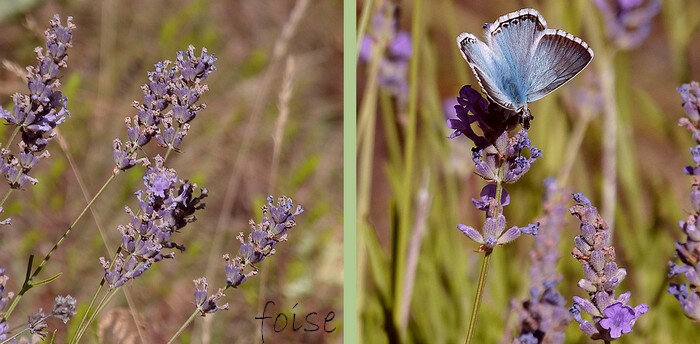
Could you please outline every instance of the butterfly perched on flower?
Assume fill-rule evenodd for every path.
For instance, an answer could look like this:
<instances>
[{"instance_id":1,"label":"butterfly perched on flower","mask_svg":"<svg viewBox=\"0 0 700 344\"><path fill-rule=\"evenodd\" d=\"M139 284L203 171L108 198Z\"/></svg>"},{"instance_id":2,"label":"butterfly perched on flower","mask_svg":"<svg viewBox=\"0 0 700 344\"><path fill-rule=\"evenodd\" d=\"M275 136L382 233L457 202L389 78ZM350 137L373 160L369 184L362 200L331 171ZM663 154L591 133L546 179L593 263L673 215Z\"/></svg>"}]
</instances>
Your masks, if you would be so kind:
<instances>
[{"instance_id":1,"label":"butterfly perched on flower","mask_svg":"<svg viewBox=\"0 0 700 344\"><path fill-rule=\"evenodd\" d=\"M562 30L548 29L544 18L535 9L521 9L498 18L494 23L484 24L486 44L470 33L462 33L457 38L458 46L475 74L482 89L491 101L508 110L512 111L520 116L521 123L527 128L532 117L527 107L528 103L538 100L560 87L584 69L595 55L586 42Z\"/></svg>"}]
</instances>

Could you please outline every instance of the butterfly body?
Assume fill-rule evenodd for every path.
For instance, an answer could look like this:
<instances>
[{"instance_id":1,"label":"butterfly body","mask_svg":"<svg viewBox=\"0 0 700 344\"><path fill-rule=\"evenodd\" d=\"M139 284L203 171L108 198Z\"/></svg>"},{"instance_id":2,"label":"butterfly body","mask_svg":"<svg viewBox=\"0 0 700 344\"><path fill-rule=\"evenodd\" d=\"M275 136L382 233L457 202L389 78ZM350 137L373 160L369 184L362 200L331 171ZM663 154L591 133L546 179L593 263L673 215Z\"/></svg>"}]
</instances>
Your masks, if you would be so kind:
<instances>
[{"instance_id":1,"label":"butterfly body","mask_svg":"<svg viewBox=\"0 0 700 344\"><path fill-rule=\"evenodd\" d=\"M584 41L561 30L548 29L544 19L535 9L522 9L500 17L493 23L484 25L485 30L486 44L470 33L463 33L458 36L457 42L463 56L469 64L477 78L482 89L491 101L508 110L520 115L523 119L524 124L531 118L527 104L543 97L561 86L585 68L594 56L593 52Z\"/></svg>"}]
</instances>

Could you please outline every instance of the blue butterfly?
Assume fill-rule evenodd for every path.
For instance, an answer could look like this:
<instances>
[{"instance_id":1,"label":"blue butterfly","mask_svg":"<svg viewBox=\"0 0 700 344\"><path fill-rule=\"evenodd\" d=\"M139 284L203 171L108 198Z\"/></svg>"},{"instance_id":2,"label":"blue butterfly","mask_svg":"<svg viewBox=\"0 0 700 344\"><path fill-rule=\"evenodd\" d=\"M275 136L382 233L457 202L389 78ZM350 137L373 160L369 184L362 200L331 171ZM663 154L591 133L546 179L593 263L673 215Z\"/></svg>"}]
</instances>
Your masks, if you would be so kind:
<instances>
[{"instance_id":1,"label":"blue butterfly","mask_svg":"<svg viewBox=\"0 0 700 344\"><path fill-rule=\"evenodd\" d=\"M475 74L482 89L491 101L521 116L521 123L527 128L532 117L527 107L528 103L538 100L557 89L584 69L595 55L586 42L562 30L547 29L546 22L539 12L533 9L522 9L499 17L493 24L484 24L486 43L476 38L473 34L463 33L457 37L457 42L463 56L467 61Z\"/></svg>"}]
</instances>

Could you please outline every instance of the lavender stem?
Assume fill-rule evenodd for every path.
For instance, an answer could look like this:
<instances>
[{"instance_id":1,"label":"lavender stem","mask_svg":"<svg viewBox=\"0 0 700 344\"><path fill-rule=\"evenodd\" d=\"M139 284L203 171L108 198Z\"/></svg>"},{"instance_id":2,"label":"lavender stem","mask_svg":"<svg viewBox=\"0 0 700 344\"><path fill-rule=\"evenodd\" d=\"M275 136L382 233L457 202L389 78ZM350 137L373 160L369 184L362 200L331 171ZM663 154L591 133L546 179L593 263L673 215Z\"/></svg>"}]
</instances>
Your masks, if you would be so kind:
<instances>
[{"instance_id":1,"label":"lavender stem","mask_svg":"<svg viewBox=\"0 0 700 344\"><path fill-rule=\"evenodd\" d=\"M471 315L467 337L466 344L471 344L475 328L478 313L481 301L483 294L483 289L487 275L488 265L490 258L491 251L487 251L484 256L482 263L477 289L474 302L474 307Z\"/></svg>"},{"instance_id":2,"label":"lavender stem","mask_svg":"<svg viewBox=\"0 0 700 344\"><path fill-rule=\"evenodd\" d=\"M168 344L169 344L173 343L176 338L182 333L189 324L193 322L194 319L199 312L199 310L195 308L195 310L177 331L170 339L167 343Z\"/></svg>"},{"instance_id":3,"label":"lavender stem","mask_svg":"<svg viewBox=\"0 0 700 344\"><path fill-rule=\"evenodd\" d=\"M18 293L2 319L3 322L8 318L15 308L24 294L33 287L32 284L33 279L38 275L54 253L62 244L69 235L74 227L94 203L98 197L102 194L107 187L114 179L117 173L115 171L107 180L100 189L85 207L56 243L50 251L48 252L39 265L28 279L24 282L22 290Z\"/></svg>"}]
</instances>

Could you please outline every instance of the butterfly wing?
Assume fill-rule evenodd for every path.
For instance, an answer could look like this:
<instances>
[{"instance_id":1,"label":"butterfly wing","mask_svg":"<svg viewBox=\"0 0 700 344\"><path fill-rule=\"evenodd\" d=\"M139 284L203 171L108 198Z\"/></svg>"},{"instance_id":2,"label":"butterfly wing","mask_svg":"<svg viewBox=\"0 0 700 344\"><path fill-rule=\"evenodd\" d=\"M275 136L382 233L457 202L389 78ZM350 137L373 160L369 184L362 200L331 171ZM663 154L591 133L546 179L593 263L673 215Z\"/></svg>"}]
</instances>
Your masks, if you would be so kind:
<instances>
[{"instance_id":1,"label":"butterfly wing","mask_svg":"<svg viewBox=\"0 0 700 344\"><path fill-rule=\"evenodd\" d=\"M487 61L479 61L475 59L470 65L476 65L476 68L472 67L480 80L483 89L491 99L506 109L517 110L526 104L528 88L527 77L527 65L531 58L533 47L547 26L543 17L535 9L522 9L502 16L493 23L485 25L486 44L481 43L470 35L466 36L468 40L460 46L466 56L477 54L484 56ZM479 68L488 62L492 63L489 68ZM488 54L478 54L482 51L486 51Z\"/></svg>"},{"instance_id":2,"label":"butterfly wing","mask_svg":"<svg viewBox=\"0 0 700 344\"><path fill-rule=\"evenodd\" d=\"M579 38L560 30L547 29L538 41L529 63L528 78L529 82L527 98L527 103L540 99L558 88L582 71L590 62L594 55L588 44Z\"/></svg>"},{"instance_id":3,"label":"butterfly wing","mask_svg":"<svg viewBox=\"0 0 700 344\"><path fill-rule=\"evenodd\" d=\"M491 100L500 104L505 107L512 106L512 102L508 99L500 85L500 81L498 77L502 64L501 57L496 55L488 46L473 35L468 33L462 33L457 38L457 42L463 56L468 63L476 77L482 89Z\"/></svg>"}]
</instances>

